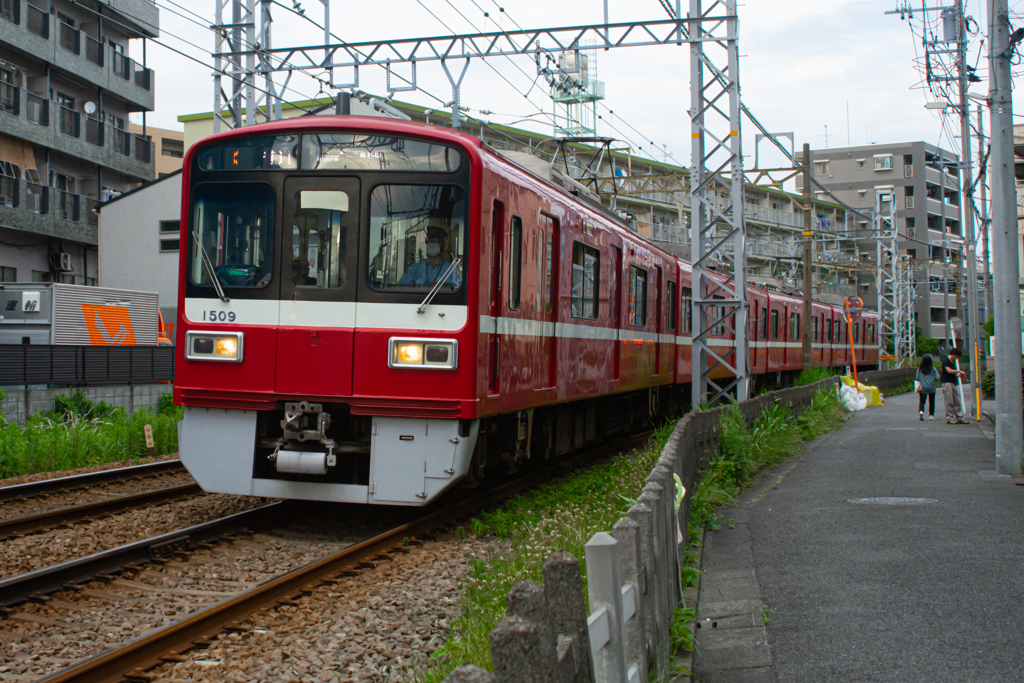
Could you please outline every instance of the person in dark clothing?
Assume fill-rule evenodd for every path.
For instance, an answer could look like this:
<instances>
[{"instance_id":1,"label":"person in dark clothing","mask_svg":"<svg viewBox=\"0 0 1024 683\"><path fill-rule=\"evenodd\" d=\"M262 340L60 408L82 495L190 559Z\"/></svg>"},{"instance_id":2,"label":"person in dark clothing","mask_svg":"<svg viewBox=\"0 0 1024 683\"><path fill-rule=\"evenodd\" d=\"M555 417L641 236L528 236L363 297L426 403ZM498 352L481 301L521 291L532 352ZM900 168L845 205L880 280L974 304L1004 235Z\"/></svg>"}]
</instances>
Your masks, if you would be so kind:
<instances>
[{"instance_id":1,"label":"person in dark clothing","mask_svg":"<svg viewBox=\"0 0 1024 683\"><path fill-rule=\"evenodd\" d=\"M926 402L929 404L929 419L934 421L935 405L936 385L940 378L938 371L934 367L932 359L930 355L925 355L922 359L920 366L916 374L915 380L919 383L919 420L924 420L924 410Z\"/></svg>"},{"instance_id":2,"label":"person in dark clothing","mask_svg":"<svg viewBox=\"0 0 1024 683\"><path fill-rule=\"evenodd\" d=\"M957 389L958 378L966 376L965 372L957 369L957 362L961 356L961 352L954 347L941 362L941 371L940 375L945 405L945 415L947 424L967 424Z\"/></svg>"}]
</instances>

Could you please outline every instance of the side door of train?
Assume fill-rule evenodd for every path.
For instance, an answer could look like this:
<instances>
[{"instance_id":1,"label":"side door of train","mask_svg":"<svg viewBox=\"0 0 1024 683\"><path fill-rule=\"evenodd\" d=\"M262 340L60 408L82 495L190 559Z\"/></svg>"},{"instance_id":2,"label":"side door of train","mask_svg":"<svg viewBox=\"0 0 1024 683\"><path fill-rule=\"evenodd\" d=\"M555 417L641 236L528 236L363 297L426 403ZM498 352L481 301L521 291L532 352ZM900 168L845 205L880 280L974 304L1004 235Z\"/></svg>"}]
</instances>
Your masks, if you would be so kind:
<instances>
[{"instance_id":1,"label":"side door of train","mask_svg":"<svg viewBox=\"0 0 1024 683\"><path fill-rule=\"evenodd\" d=\"M692 291L691 278L692 272L688 263L677 260L679 271L679 322L676 337L676 355L677 359L676 374L676 383L687 383L692 381Z\"/></svg>"},{"instance_id":2,"label":"side door of train","mask_svg":"<svg viewBox=\"0 0 1024 683\"><path fill-rule=\"evenodd\" d=\"M767 358L765 340L762 333L762 321L766 316L766 311L768 300L767 296L763 290L755 288L748 288L749 321L748 330L748 339L750 358L750 366L752 374L762 374L766 372L767 364Z\"/></svg>"},{"instance_id":3,"label":"side door of train","mask_svg":"<svg viewBox=\"0 0 1024 683\"><path fill-rule=\"evenodd\" d=\"M767 339L765 343L767 348L767 372L777 372L784 369L783 356L785 342L782 339L782 317L784 313L784 301L781 296L774 293L768 293Z\"/></svg>"}]
</instances>

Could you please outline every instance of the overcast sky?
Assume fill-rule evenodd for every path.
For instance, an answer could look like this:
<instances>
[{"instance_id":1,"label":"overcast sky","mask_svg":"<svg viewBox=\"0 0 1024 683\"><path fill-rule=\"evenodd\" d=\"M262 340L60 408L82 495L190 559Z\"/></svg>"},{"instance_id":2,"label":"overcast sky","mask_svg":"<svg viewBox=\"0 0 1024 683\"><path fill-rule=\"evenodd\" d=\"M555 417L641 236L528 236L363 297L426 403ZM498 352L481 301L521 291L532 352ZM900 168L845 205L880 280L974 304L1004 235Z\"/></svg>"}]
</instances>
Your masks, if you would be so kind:
<instances>
[{"instance_id":1,"label":"overcast sky","mask_svg":"<svg viewBox=\"0 0 1024 683\"><path fill-rule=\"evenodd\" d=\"M894 8L895 0L769 0L740 6L741 99L771 132L795 132L797 149L806 141L814 148L921 140L959 149L959 120L950 115L944 136L941 115L923 108L935 96L925 93L914 59L920 56L921 13L911 21L883 13ZM682 165L689 165L689 50L685 47L615 49L598 55L598 78L606 82L605 108L599 110L611 126L602 123L599 134L627 140L639 154L650 156L652 143ZM604 4L596 0L505 0L503 17L494 0L404 0L332 1L332 31L347 42L450 34L443 23L458 33L515 28L513 21L527 29L602 22ZM159 0L162 44L147 44L148 65L156 71L156 110L146 116L148 125L181 130L177 116L213 109L211 66L213 2L204 0ZM462 86L462 100L474 116L502 124L531 117L514 125L551 134L550 120L538 113L552 111L544 80L534 83L536 68L530 58L500 58L471 64ZM318 44L323 31L279 5L274 5L274 47ZM397 98L431 107L450 99L452 91L438 62L420 64L417 77L423 92L400 93ZM658 0L609 0L611 21L668 18ZM979 45L988 26L981 0L969 0L968 11L982 28L971 41L970 60L987 79L987 46ZM384 69L375 68L361 72L361 90L386 94ZM316 96L319 88L312 79L295 76L287 99ZM754 127L744 120L746 167L753 167ZM324 8L318 0L301 0L307 16L321 24ZM762 142L763 165L782 163ZM987 82L973 85L972 91L987 95ZM1024 0L1010 0L1011 11L1024 8ZM170 51L167 46L185 52L198 62ZM1015 97L1015 110L1020 112L1021 100ZM499 113L482 116L480 109Z\"/></svg>"}]
</instances>

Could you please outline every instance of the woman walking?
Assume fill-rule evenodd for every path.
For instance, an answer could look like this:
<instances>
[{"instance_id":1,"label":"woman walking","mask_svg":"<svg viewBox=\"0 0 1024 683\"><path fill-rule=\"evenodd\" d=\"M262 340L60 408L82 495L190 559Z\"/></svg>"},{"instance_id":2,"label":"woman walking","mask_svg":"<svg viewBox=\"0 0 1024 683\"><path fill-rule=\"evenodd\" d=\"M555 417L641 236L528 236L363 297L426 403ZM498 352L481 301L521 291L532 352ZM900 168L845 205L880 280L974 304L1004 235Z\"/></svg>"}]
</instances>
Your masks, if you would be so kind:
<instances>
[{"instance_id":1,"label":"woman walking","mask_svg":"<svg viewBox=\"0 0 1024 683\"><path fill-rule=\"evenodd\" d=\"M934 368L932 359L930 355L925 355L922 360L914 380L919 384L919 420L924 421L924 411L926 400L929 405L929 419L934 420L936 388L936 384L940 377L938 371Z\"/></svg>"}]
</instances>

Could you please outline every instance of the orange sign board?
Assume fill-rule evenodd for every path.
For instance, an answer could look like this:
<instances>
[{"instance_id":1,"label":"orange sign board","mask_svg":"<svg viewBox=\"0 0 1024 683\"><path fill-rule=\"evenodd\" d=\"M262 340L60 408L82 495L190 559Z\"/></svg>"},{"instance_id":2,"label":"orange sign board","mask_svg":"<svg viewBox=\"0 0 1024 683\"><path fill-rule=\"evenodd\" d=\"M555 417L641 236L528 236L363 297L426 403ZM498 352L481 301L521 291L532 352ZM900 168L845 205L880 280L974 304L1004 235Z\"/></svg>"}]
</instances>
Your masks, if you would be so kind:
<instances>
[{"instance_id":1,"label":"orange sign board","mask_svg":"<svg viewBox=\"0 0 1024 683\"><path fill-rule=\"evenodd\" d=\"M116 346L136 346L136 341L128 307L88 304L81 304L83 314L91 345Z\"/></svg>"}]
</instances>

